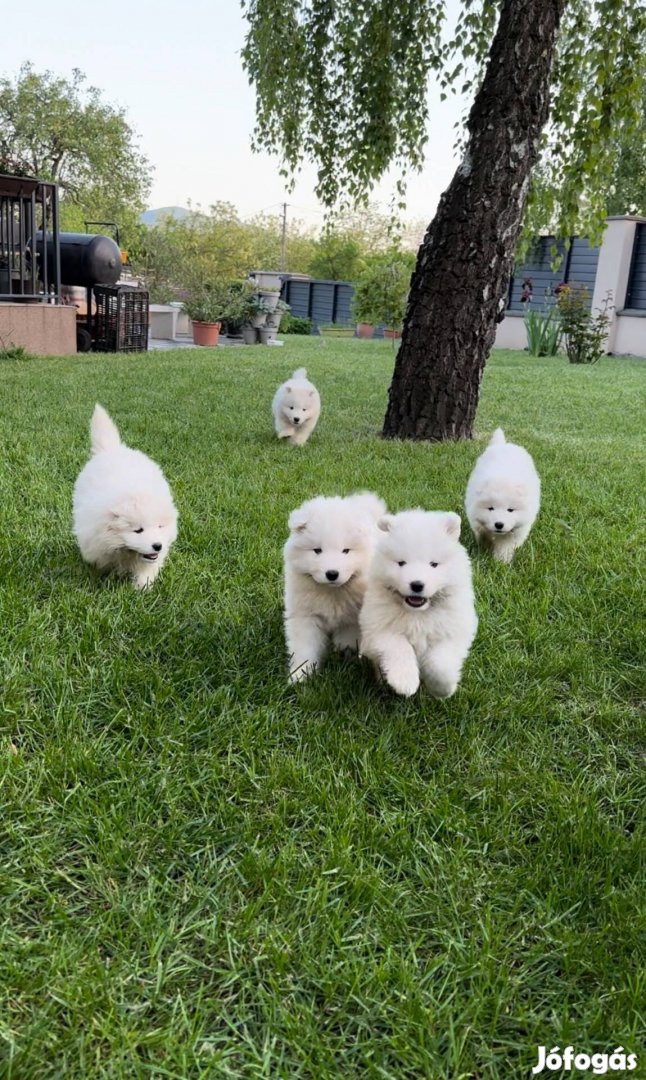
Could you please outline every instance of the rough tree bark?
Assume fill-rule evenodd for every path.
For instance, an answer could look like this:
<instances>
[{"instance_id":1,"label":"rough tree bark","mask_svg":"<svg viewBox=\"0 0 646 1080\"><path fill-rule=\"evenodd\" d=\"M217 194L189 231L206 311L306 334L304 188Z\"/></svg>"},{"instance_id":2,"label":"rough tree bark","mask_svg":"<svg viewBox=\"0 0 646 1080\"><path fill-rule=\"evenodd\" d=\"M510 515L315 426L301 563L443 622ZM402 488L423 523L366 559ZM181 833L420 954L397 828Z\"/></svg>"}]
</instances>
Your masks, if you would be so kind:
<instances>
[{"instance_id":1,"label":"rough tree bark","mask_svg":"<svg viewBox=\"0 0 646 1080\"><path fill-rule=\"evenodd\" d=\"M469 136L465 156L441 202L421 246L412 280L401 344L396 361L383 432L385 437L438 441L472 437L482 372L494 340L500 302L506 295L528 190L531 169L537 160L541 133L548 117L551 71L560 20L568 0L504 0L483 81L472 108L467 125Z\"/></svg>"}]
</instances>

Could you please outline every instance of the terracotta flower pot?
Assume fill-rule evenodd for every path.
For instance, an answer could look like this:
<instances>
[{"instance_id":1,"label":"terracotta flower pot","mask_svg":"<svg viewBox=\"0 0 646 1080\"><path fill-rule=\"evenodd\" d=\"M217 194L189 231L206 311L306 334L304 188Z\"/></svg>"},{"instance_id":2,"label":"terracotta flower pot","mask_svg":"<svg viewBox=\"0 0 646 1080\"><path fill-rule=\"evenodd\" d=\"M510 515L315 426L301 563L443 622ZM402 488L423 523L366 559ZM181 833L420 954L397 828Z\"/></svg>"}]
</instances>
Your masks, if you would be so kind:
<instances>
[{"instance_id":1,"label":"terracotta flower pot","mask_svg":"<svg viewBox=\"0 0 646 1080\"><path fill-rule=\"evenodd\" d=\"M374 327L372 324L364 323L357 323L357 336L360 338L368 339L373 337L374 331Z\"/></svg>"},{"instance_id":2,"label":"terracotta flower pot","mask_svg":"<svg viewBox=\"0 0 646 1080\"><path fill-rule=\"evenodd\" d=\"M209 323L192 320L193 341L195 345L214 347L218 345L219 337L221 326L221 322Z\"/></svg>"}]
</instances>

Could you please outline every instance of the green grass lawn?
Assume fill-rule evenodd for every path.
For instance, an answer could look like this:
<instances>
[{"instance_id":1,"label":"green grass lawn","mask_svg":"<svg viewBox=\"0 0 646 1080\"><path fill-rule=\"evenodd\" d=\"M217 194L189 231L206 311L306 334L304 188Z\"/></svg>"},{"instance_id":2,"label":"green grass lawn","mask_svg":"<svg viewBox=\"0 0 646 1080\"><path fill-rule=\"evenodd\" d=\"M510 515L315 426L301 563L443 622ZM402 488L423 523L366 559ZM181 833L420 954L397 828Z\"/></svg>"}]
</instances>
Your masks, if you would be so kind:
<instances>
[{"instance_id":1,"label":"green grass lawn","mask_svg":"<svg viewBox=\"0 0 646 1080\"><path fill-rule=\"evenodd\" d=\"M640 1053L644 1031L644 688L638 664L643 617L643 492L644 362L609 357L590 369L519 353L494 354L485 373L476 443L436 445L386 442L378 438L394 356L389 343L292 339L281 349L242 348L0 363L0 678L0 1076L5 1080L104 1077L512 1080L530 1076L539 1044L610 1053L619 1045ZM498 424L533 453L543 482L543 509L533 532L510 568L475 554L467 527L463 539L473 556L480 629L457 694L446 702L400 699L374 683L369 665L338 657L302 688L288 687L281 622L282 554L288 511L307 497L373 487L394 510L414 506L461 511L468 474L491 429ZM141 594L119 581L98 579L81 561L70 533L71 487L88 454L88 422L96 399L111 412L127 442L150 453L166 470L180 513L180 537L153 591ZM274 439L269 406L275 386L303 362L322 393L319 428L304 449L292 449ZM645 1055L633 1077L646 1076Z\"/></svg>"}]
</instances>

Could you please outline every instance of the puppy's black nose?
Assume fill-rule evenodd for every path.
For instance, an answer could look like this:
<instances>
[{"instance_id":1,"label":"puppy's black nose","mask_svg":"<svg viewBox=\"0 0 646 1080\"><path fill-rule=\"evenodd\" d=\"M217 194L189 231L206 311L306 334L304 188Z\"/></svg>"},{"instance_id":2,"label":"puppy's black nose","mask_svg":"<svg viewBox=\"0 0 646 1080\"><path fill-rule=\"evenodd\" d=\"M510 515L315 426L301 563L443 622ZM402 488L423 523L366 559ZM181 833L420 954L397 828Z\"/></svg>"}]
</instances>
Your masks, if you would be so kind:
<instances>
[{"instance_id":1,"label":"puppy's black nose","mask_svg":"<svg viewBox=\"0 0 646 1080\"><path fill-rule=\"evenodd\" d=\"M496 522L494 523L496 531L497 530L502 530L504 526L504 523L500 522Z\"/></svg>"},{"instance_id":2,"label":"puppy's black nose","mask_svg":"<svg viewBox=\"0 0 646 1080\"><path fill-rule=\"evenodd\" d=\"M161 551L162 549L162 544L158 542L159 543L153 543L152 545L152 549L157 552Z\"/></svg>"},{"instance_id":3,"label":"puppy's black nose","mask_svg":"<svg viewBox=\"0 0 646 1080\"><path fill-rule=\"evenodd\" d=\"M414 581L410 583L411 591L415 593L419 593L423 591L424 587L424 583L419 581Z\"/></svg>"},{"instance_id":4,"label":"puppy's black nose","mask_svg":"<svg viewBox=\"0 0 646 1080\"><path fill-rule=\"evenodd\" d=\"M293 419L295 424L297 424L300 422L300 418L295 416Z\"/></svg>"},{"instance_id":5,"label":"puppy's black nose","mask_svg":"<svg viewBox=\"0 0 646 1080\"><path fill-rule=\"evenodd\" d=\"M330 581L336 581L339 576L339 572L335 570L327 570L326 573L326 578Z\"/></svg>"}]
</instances>

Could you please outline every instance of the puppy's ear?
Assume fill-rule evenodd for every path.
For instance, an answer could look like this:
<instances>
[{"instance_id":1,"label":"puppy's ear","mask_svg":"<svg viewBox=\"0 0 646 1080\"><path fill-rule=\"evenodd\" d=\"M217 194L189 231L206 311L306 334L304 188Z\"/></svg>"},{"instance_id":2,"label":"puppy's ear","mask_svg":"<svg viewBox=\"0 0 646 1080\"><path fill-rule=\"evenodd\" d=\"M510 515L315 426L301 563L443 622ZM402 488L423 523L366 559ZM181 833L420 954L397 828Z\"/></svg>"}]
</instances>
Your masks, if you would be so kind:
<instances>
[{"instance_id":1,"label":"puppy's ear","mask_svg":"<svg viewBox=\"0 0 646 1080\"><path fill-rule=\"evenodd\" d=\"M314 392L312 389L309 393L309 396L312 397L314 396Z\"/></svg>"},{"instance_id":2,"label":"puppy's ear","mask_svg":"<svg viewBox=\"0 0 646 1080\"><path fill-rule=\"evenodd\" d=\"M394 522L394 515L386 514L377 521L378 528L382 531L388 533L391 529Z\"/></svg>"},{"instance_id":3,"label":"puppy's ear","mask_svg":"<svg viewBox=\"0 0 646 1080\"><path fill-rule=\"evenodd\" d=\"M446 533L454 539L459 539L461 527L461 520L458 514L450 512L445 515L445 520L444 525Z\"/></svg>"},{"instance_id":4,"label":"puppy's ear","mask_svg":"<svg viewBox=\"0 0 646 1080\"><path fill-rule=\"evenodd\" d=\"M285 390L287 393L291 393L292 392L292 388L291 384L287 383L286 385L285 383Z\"/></svg>"},{"instance_id":5,"label":"puppy's ear","mask_svg":"<svg viewBox=\"0 0 646 1080\"><path fill-rule=\"evenodd\" d=\"M528 490L526 485L521 483L514 487L514 494L519 497L524 498L528 494Z\"/></svg>"},{"instance_id":6,"label":"puppy's ear","mask_svg":"<svg viewBox=\"0 0 646 1080\"><path fill-rule=\"evenodd\" d=\"M300 507L291 513L288 520L288 526L291 532L303 532L308 524L308 513L306 507Z\"/></svg>"}]
</instances>

